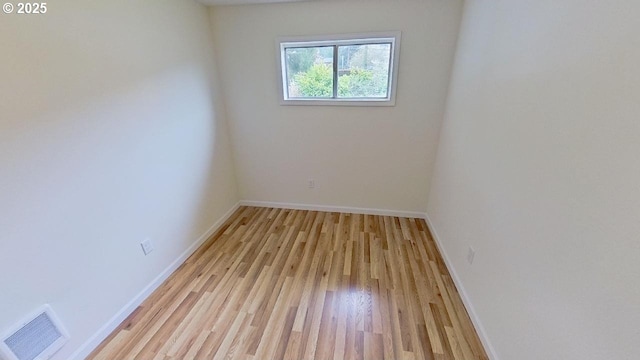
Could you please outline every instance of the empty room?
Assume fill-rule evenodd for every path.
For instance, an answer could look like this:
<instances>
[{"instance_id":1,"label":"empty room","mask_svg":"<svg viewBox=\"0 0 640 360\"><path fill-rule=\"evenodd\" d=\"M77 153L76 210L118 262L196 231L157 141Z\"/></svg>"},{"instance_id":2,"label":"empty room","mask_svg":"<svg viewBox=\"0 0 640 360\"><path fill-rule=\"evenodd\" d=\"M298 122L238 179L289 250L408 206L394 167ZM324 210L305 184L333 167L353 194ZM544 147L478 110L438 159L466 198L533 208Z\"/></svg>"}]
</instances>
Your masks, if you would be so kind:
<instances>
[{"instance_id":1,"label":"empty room","mask_svg":"<svg viewBox=\"0 0 640 360\"><path fill-rule=\"evenodd\" d=\"M30 2L4 0L0 14L0 359L5 360L418 359L439 360L638 360L640 354L640 2L631 0L113 0Z\"/></svg>"}]
</instances>

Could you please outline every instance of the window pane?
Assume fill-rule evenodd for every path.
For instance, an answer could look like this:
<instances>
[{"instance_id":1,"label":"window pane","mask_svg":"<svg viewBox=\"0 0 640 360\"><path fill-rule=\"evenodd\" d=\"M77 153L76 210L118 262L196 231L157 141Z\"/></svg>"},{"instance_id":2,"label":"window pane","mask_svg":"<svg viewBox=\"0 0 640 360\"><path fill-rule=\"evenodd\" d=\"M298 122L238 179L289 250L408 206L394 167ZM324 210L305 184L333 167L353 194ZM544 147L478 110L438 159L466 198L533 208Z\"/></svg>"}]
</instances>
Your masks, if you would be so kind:
<instances>
[{"instance_id":1,"label":"window pane","mask_svg":"<svg viewBox=\"0 0 640 360\"><path fill-rule=\"evenodd\" d=\"M287 89L289 98L333 98L333 53L334 49L331 45L327 47L312 47L290 48L285 48L287 80Z\"/></svg>"},{"instance_id":2,"label":"window pane","mask_svg":"<svg viewBox=\"0 0 640 360\"><path fill-rule=\"evenodd\" d=\"M391 44L385 44L351 45L338 47L338 98L386 98L388 95L389 71L391 51Z\"/></svg>"}]
</instances>

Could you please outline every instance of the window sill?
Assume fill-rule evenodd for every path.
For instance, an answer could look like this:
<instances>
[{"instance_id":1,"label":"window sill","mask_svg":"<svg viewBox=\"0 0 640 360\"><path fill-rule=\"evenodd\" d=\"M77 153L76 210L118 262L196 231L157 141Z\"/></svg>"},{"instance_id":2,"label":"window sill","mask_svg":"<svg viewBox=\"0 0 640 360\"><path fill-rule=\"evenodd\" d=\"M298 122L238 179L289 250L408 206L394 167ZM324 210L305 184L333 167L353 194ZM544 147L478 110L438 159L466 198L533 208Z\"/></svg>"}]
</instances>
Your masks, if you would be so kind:
<instances>
[{"instance_id":1,"label":"window sill","mask_svg":"<svg viewBox=\"0 0 640 360\"><path fill-rule=\"evenodd\" d=\"M291 106L342 106L365 107L391 107L395 106L395 100L381 99L383 100L378 99L348 100L338 100L334 99L328 100L321 99L295 100L286 100L280 99L280 105Z\"/></svg>"}]
</instances>

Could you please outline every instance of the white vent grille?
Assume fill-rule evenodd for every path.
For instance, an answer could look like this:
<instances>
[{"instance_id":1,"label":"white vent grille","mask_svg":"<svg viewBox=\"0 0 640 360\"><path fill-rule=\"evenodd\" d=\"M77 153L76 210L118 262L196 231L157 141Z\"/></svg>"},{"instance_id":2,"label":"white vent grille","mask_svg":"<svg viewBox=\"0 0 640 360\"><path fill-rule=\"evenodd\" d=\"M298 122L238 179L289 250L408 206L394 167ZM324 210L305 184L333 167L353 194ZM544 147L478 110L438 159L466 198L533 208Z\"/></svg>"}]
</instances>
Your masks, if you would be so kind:
<instances>
[{"instance_id":1,"label":"white vent grille","mask_svg":"<svg viewBox=\"0 0 640 360\"><path fill-rule=\"evenodd\" d=\"M68 339L68 335L60 324L55 315L49 306L45 305L29 317L24 321L16 325L13 330L4 337L0 348L5 357L10 360L42 360L47 359L63 346Z\"/></svg>"}]
</instances>

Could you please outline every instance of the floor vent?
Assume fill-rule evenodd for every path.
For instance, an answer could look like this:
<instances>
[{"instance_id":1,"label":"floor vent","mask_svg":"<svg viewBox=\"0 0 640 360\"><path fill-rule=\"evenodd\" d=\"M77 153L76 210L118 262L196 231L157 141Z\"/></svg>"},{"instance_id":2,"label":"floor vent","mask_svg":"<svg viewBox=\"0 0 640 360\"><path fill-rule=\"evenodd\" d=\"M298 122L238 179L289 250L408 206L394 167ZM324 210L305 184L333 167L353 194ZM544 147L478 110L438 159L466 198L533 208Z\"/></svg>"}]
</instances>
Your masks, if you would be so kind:
<instances>
[{"instance_id":1,"label":"floor vent","mask_svg":"<svg viewBox=\"0 0 640 360\"><path fill-rule=\"evenodd\" d=\"M7 360L47 360L64 345L68 341L69 336L52 310L49 305L44 305L23 321L17 324L6 334L2 338L2 343L0 343L0 354Z\"/></svg>"}]
</instances>

